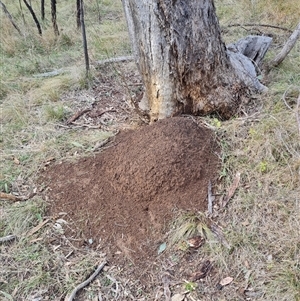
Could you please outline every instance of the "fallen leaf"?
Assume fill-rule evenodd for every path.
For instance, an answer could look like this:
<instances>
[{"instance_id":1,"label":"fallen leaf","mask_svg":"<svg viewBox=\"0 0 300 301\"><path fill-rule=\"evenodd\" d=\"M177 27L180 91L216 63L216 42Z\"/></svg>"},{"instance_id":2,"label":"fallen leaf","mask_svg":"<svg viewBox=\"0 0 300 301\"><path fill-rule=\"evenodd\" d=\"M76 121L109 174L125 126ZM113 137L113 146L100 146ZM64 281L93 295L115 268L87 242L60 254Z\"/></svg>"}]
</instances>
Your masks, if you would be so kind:
<instances>
[{"instance_id":1,"label":"fallen leaf","mask_svg":"<svg viewBox=\"0 0 300 301\"><path fill-rule=\"evenodd\" d=\"M193 273L192 276L192 281L196 281L205 278L211 269L212 267L211 261L207 260L203 262L197 272Z\"/></svg>"},{"instance_id":2,"label":"fallen leaf","mask_svg":"<svg viewBox=\"0 0 300 301\"><path fill-rule=\"evenodd\" d=\"M229 284L233 281L233 278L231 277L227 277L223 279L222 279L219 284L222 286L225 286Z\"/></svg>"},{"instance_id":3,"label":"fallen leaf","mask_svg":"<svg viewBox=\"0 0 300 301\"><path fill-rule=\"evenodd\" d=\"M184 300L185 296L185 294L178 294L180 293L173 295L171 299L171 301L180 301Z\"/></svg>"},{"instance_id":4,"label":"fallen leaf","mask_svg":"<svg viewBox=\"0 0 300 301\"><path fill-rule=\"evenodd\" d=\"M250 269L250 265L248 261L246 260L245 260L244 264L247 269Z\"/></svg>"},{"instance_id":5,"label":"fallen leaf","mask_svg":"<svg viewBox=\"0 0 300 301\"><path fill-rule=\"evenodd\" d=\"M165 251L166 247L166 243L165 242L163 243L159 246L158 253L159 254L160 254Z\"/></svg>"},{"instance_id":6,"label":"fallen leaf","mask_svg":"<svg viewBox=\"0 0 300 301\"><path fill-rule=\"evenodd\" d=\"M205 240L204 239L204 238L200 236L196 236L194 237L193 237L187 240L187 242L189 246L190 247L194 248L198 248L203 245Z\"/></svg>"},{"instance_id":7,"label":"fallen leaf","mask_svg":"<svg viewBox=\"0 0 300 301\"><path fill-rule=\"evenodd\" d=\"M19 165L20 163L19 159L15 157L14 158L13 160L16 165Z\"/></svg>"},{"instance_id":8,"label":"fallen leaf","mask_svg":"<svg viewBox=\"0 0 300 301\"><path fill-rule=\"evenodd\" d=\"M241 173L237 172L234 180L231 186L230 186L228 191L225 197L222 201L222 207L226 207L228 203L234 194L239 185Z\"/></svg>"}]
</instances>

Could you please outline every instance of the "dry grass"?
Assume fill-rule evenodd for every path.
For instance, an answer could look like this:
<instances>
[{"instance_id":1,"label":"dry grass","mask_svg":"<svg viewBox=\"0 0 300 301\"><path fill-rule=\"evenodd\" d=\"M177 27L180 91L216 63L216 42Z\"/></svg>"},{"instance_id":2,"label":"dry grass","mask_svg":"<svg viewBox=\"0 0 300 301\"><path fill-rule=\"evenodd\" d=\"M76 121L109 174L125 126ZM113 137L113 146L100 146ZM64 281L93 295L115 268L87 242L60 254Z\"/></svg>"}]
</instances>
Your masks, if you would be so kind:
<instances>
[{"instance_id":1,"label":"dry grass","mask_svg":"<svg viewBox=\"0 0 300 301\"><path fill-rule=\"evenodd\" d=\"M269 75L265 80L270 89L268 93L250 101L248 115L223 122L205 117L205 121L214 126L223 148L221 177L223 183L214 189L223 194L228 189L237 171L242 174L239 188L225 211L215 209L218 215L215 219L221 227L231 248L227 248L213 239L198 251L200 257L209 257L214 267L214 276L200 283L193 293L199 300L239 300L243 297L254 301L300 300L300 149L298 127L295 115L300 79L300 47L298 43L283 64ZM5 17L1 15L0 119L1 123L0 144L0 191L10 192L16 182L22 180L21 188L28 189L36 175L49 159L74 158L91 153L92 145L110 136L111 132L91 131L84 129L65 129L60 123L78 109L91 104L94 100L79 96L85 93L79 90L85 87L81 38L76 28L74 9L74 1L59 1L58 6L58 23L61 34L58 38L54 36L49 15L43 26L44 35L39 38L31 18L26 11L26 25L23 22L17 1L7 3L7 8L12 13L25 35L20 37ZM76 248L53 227L57 220L51 220L39 231L29 238L28 231L45 219L44 204L38 197L27 202L11 204L0 201L0 236L15 234L19 238L14 242L1 245L0 297L4 300L32 300L34 296L58 300L84 279L103 258L104 254ZM294 0L282 1L269 0L245 1L220 0L216 3L222 27L226 29L224 39L230 42L249 33L257 32L257 28L226 27L233 23L252 23L277 25L293 29L300 19L299 2ZM95 1L86 1L86 15L91 61L116 55L131 53L120 2L102 0L98 11ZM86 299L94 299L100 288L112 301L116 284L112 274L122 280L122 271L113 270L86 290ZM203 220L202 227L206 226L204 216L185 216L173 224L178 226L173 237L174 243L199 231L199 220ZM274 43L267 57L268 60L278 51L288 36L285 32L267 28L258 28L264 33L274 33ZM216 279L223 279L226 275L234 278L233 284L218 292L218 299L214 299ZM57 77L36 79L33 75L61 68L65 71ZM120 299L132 296L129 288L124 285ZM64 94L72 90L75 96L71 99L65 99ZM32 1L34 8L38 11L37 2ZM102 18L99 24L99 12ZM284 93L286 104L282 100Z\"/></svg>"}]
</instances>

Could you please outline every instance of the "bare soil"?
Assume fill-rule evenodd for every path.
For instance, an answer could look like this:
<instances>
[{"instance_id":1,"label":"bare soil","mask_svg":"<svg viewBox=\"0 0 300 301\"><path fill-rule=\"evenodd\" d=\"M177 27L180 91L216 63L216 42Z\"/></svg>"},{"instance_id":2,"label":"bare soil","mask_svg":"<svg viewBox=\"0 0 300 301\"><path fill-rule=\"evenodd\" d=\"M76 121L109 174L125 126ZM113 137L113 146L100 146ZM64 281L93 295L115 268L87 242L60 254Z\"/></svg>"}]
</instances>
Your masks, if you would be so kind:
<instances>
[{"instance_id":1,"label":"bare soil","mask_svg":"<svg viewBox=\"0 0 300 301\"><path fill-rule=\"evenodd\" d=\"M82 158L75 162L65 162L51 166L43 175L43 181L48 185L48 194L50 199L49 208L50 215L54 216L66 213L63 218L71 222L73 226L69 227L66 234L70 237L79 245L106 246L110 260L120 262L120 258L125 257L133 262L139 262L157 255L157 248L168 228L174 213L181 209L192 211L205 211L207 206L206 198L207 194L208 181L216 177L218 165L217 148L214 136L208 129L199 126L189 118L177 117L157 122L152 125L144 126L139 129L120 132L110 144L106 150L88 158Z\"/></svg>"}]
</instances>

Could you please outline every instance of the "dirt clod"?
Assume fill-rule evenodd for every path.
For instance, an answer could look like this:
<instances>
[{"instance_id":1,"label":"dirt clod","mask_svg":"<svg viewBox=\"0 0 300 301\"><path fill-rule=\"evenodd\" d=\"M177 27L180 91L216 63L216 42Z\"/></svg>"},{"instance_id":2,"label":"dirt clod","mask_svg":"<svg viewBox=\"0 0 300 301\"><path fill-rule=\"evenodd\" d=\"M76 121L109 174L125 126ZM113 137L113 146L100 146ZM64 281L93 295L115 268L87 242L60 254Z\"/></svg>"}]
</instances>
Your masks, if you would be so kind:
<instances>
[{"instance_id":1,"label":"dirt clod","mask_svg":"<svg viewBox=\"0 0 300 301\"><path fill-rule=\"evenodd\" d=\"M199 126L188 118L177 117L159 121L152 125L142 127L136 130L121 131L106 150L88 158L82 158L75 162L66 162L50 166L42 176L43 182L49 187L48 194L50 200L49 209L49 214L54 216L62 212L67 213L64 217L69 223L65 230L65 234L75 243L85 244L93 247L104 248L111 260L118 263L126 259L136 263L154 259L157 255L157 250L167 230L173 216L178 210L205 211L208 205L206 201L208 182L216 177L218 165L217 146L210 130Z\"/></svg>"}]
</instances>

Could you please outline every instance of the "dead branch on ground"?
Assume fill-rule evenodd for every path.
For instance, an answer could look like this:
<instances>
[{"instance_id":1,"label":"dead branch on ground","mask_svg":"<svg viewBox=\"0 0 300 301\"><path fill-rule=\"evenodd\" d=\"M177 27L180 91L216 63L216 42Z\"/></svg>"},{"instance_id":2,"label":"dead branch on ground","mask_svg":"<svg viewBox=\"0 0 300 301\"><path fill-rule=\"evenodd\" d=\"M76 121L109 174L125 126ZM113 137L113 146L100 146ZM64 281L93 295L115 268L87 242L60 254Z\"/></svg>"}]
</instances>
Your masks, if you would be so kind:
<instances>
[{"instance_id":1,"label":"dead branch on ground","mask_svg":"<svg viewBox=\"0 0 300 301\"><path fill-rule=\"evenodd\" d=\"M73 301L73 300L75 297L77 292L85 287L96 278L96 277L107 263L107 261L105 261L101 263L93 274L85 281L80 284L72 291L71 295L67 298L66 297L66 301Z\"/></svg>"},{"instance_id":2,"label":"dead branch on ground","mask_svg":"<svg viewBox=\"0 0 300 301\"><path fill-rule=\"evenodd\" d=\"M17 236L13 235L7 235L9 236L1 237L0 239L0 243L8 242L13 240L17 238Z\"/></svg>"},{"instance_id":3,"label":"dead branch on ground","mask_svg":"<svg viewBox=\"0 0 300 301\"><path fill-rule=\"evenodd\" d=\"M25 201L31 198L36 195L36 192L31 192L29 195L25 196L18 196L18 197L14 195L2 192L0 192L0 200L9 201L17 202L20 201Z\"/></svg>"},{"instance_id":4,"label":"dead branch on ground","mask_svg":"<svg viewBox=\"0 0 300 301\"><path fill-rule=\"evenodd\" d=\"M292 29L291 31L290 29L278 26L266 24L261 24L249 23L243 24L237 23L235 24L230 24L226 27L252 27L250 26L257 27L266 27L273 28L289 32L290 33L292 33Z\"/></svg>"},{"instance_id":5,"label":"dead branch on ground","mask_svg":"<svg viewBox=\"0 0 300 301\"><path fill-rule=\"evenodd\" d=\"M107 59L94 62L98 65L103 65L109 63L116 63L129 61L133 61L134 59L134 57L132 56L123 56L119 57L111 58Z\"/></svg>"},{"instance_id":6,"label":"dead branch on ground","mask_svg":"<svg viewBox=\"0 0 300 301\"><path fill-rule=\"evenodd\" d=\"M298 125L298 130L300 136L300 118L299 114L300 104L300 92L298 98L297 102L296 113L296 117Z\"/></svg>"},{"instance_id":7,"label":"dead branch on ground","mask_svg":"<svg viewBox=\"0 0 300 301\"><path fill-rule=\"evenodd\" d=\"M211 181L209 181L208 186L208 212L211 216L213 212L213 202L214 198L212 194L212 188Z\"/></svg>"},{"instance_id":8,"label":"dead branch on ground","mask_svg":"<svg viewBox=\"0 0 300 301\"><path fill-rule=\"evenodd\" d=\"M267 73L268 72L275 67L276 67L282 63L282 62L286 57L292 49L296 43L300 35L300 23L299 23L294 31L289 38L280 52L268 65L266 69Z\"/></svg>"},{"instance_id":9,"label":"dead branch on ground","mask_svg":"<svg viewBox=\"0 0 300 301\"><path fill-rule=\"evenodd\" d=\"M6 193L2 192L0 192L0 200L16 201L20 201L21 199L11 194Z\"/></svg>"},{"instance_id":10,"label":"dead branch on ground","mask_svg":"<svg viewBox=\"0 0 300 301\"><path fill-rule=\"evenodd\" d=\"M66 121L66 125L68 125L72 123L80 117L86 113L91 111L91 109L87 108L88 109L84 109L77 112L73 115Z\"/></svg>"}]
</instances>

